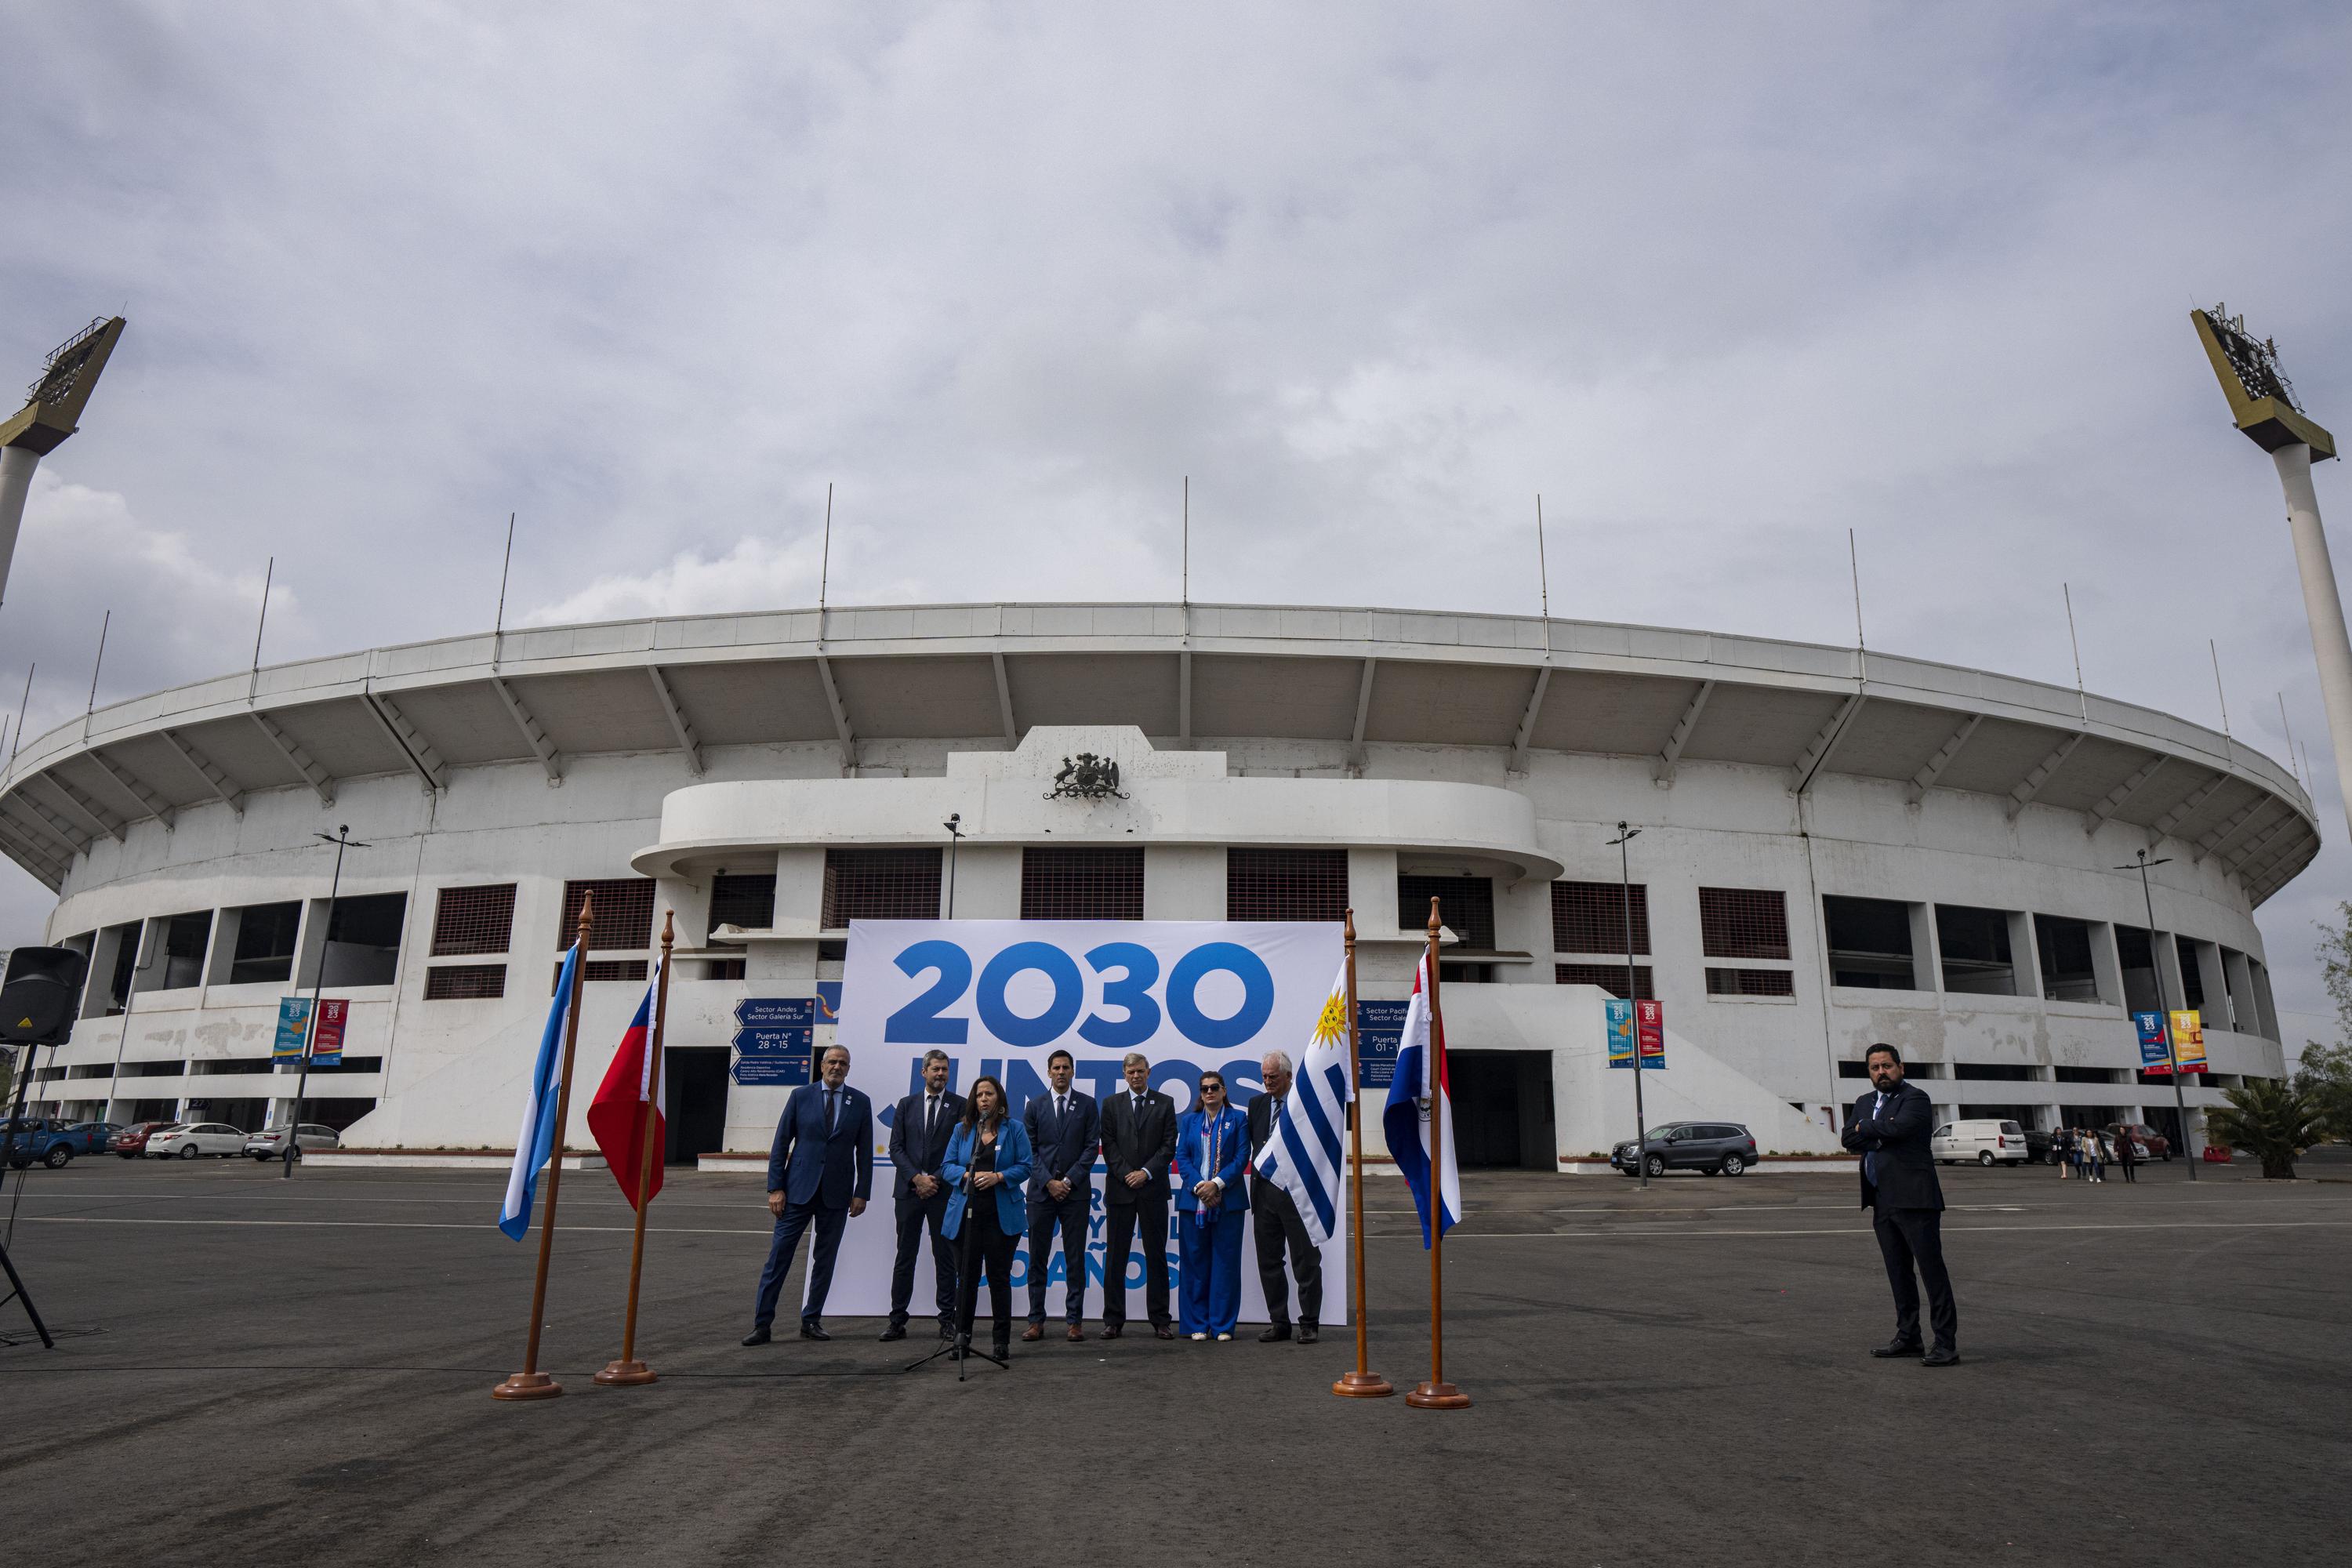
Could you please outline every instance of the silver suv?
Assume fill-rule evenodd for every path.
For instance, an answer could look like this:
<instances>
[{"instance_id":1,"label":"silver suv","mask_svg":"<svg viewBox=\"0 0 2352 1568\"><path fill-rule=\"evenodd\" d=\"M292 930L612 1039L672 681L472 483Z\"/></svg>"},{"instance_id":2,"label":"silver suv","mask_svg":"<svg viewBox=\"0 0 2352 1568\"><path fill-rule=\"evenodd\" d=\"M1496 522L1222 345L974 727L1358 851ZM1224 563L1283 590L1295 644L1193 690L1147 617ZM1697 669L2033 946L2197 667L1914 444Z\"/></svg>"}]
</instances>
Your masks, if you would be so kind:
<instances>
[{"instance_id":1,"label":"silver suv","mask_svg":"<svg viewBox=\"0 0 2352 1568\"><path fill-rule=\"evenodd\" d=\"M1754 1139L1745 1125L1692 1121L1664 1124L1646 1132L1648 1173L1656 1177L1675 1169L1700 1170L1710 1175L1740 1176L1756 1163L1758 1152ZM1642 1152L1638 1144L1629 1140L1612 1148L1610 1163L1624 1175L1637 1174Z\"/></svg>"}]
</instances>

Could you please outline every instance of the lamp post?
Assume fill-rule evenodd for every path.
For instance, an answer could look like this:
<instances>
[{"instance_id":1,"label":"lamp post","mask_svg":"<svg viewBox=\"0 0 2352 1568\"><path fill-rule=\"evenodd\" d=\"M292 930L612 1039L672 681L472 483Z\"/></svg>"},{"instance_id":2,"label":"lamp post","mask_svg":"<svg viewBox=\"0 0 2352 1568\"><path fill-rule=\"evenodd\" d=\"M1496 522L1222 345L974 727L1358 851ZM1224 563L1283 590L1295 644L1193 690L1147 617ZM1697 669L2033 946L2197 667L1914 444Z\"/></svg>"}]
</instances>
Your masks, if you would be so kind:
<instances>
[{"instance_id":1,"label":"lamp post","mask_svg":"<svg viewBox=\"0 0 2352 1568\"><path fill-rule=\"evenodd\" d=\"M950 836L946 918L951 921L954 917L955 877L957 852L961 836L961 813L952 813L942 826Z\"/></svg>"},{"instance_id":2,"label":"lamp post","mask_svg":"<svg viewBox=\"0 0 2352 1568\"><path fill-rule=\"evenodd\" d=\"M1646 1129L1639 1024L1633 1016L1637 989L1633 922L1631 915L1629 841L1642 832L1621 820L1616 826L1620 836L1608 843L1621 848L1621 901L1624 925L1627 971L1626 1002L1633 1048L1632 1070L1634 1082L1637 1121L1637 1169L1640 1187L1646 1189L1648 1182Z\"/></svg>"},{"instance_id":3,"label":"lamp post","mask_svg":"<svg viewBox=\"0 0 2352 1568\"><path fill-rule=\"evenodd\" d=\"M2136 852L2136 865L2117 867L2117 870L2137 870L2143 884L2144 901L2147 915L2151 965L2158 994L2159 1020L2167 1047L2176 1095L2178 1127L2182 1142L2184 1156L2190 1155L2185 1099L2179 1058L2162 983L2161 962L2156 951L2158 933L2153 914L2152 896L2147 872L2151 867L2170 863L2168 857L2150 861L2145 847ZM2198 1180L2197 1163L2193 1157L2188 1159L2189 1180Z\"/></svg>"},{"instance_id":4,"label":"lamp post","mask_svg":"<svg viewBox=\"0 0 2352 1568\"><path fill-rule=\"evenodd\" d=\"M300 1116L306 1096L308 1076L320 1020L320 1001L339 890L341 867L346 848L370 846L348 839L348 825L340 825L336 835L316 834L315 837L338 847L325 918L325 933L320 944L319 966L314 975L310 1007L298 1076L298 1085L284 1147L281 1152L281 1178L289 1178L299 1159Z\"/></svg>"}]
</instances>

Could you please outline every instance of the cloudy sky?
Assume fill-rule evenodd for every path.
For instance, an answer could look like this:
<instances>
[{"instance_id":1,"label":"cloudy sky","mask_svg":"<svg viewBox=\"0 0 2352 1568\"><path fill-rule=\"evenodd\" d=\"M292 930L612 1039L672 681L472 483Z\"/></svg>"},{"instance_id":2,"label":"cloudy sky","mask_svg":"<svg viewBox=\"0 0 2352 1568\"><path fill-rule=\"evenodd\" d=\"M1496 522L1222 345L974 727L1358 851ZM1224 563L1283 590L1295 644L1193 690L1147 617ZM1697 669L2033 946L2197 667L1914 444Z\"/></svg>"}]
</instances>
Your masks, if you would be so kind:
<instances>
[{"instance_id":1,"label":"cloudy sky","mask_svg":"<svg viewBox=\"0 0 2352 1568\"><path fill-rule=\"evenodd\" d=\"M1192 476L1195 597L1534 611L1533 497L1545 498L1555 613L1843 642L1852 637L1845 539L1855 531L1870 640L1890 650L2071 681L2062 583L2071 584L2089 686L2215 724L2214 639L2236 735L2284 760L2279 697L2315 760L2327 851L2261 915L2292 1026L2325 1028L2312 927L2352 880L2274 475L2229 422L2186 315L2220 299L2278 340L2307 407L2352 427L2352 308L2347 308L2352 15L2339 5L1256 6L625 6L0 1L9 45L0 55L0 367L31 379L50 346L96 314L131 321L79 435L42 465L0 625L0 709L37 659L35 731L84 703L101 614L114 612L99 701L242 666L268 562L277 560L265 659L487 627L508 513L520 514L510 619L537 622L812 602L826 484L835 485L835 601L1172 597L1181 479ZM0 869L0 943L37 936L46 895ZM2346 527L2352 492L2331 467L2320 495Z\"/></svg>"}]
</instances>

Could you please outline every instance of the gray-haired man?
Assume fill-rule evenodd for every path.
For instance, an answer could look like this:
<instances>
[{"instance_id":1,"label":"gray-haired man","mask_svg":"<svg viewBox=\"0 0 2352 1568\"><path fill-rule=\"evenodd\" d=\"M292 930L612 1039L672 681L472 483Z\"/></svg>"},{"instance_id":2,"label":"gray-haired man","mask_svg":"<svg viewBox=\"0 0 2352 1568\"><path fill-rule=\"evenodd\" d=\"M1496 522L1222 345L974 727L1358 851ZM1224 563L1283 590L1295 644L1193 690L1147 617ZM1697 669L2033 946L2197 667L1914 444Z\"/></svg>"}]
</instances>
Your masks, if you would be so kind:
<instances>
[{"instance_id":1,"label":"gray-haired man","mask_svg":"<svg viewBox=\"0 0 2352 1568\"><path fill-rule=\"evenodd\" d=\"M1249 1197L1257 1262L1271 1325L1257 1337L1264 1343L1293 1338L1284 1264L1286 1247L1298 1288L1299 1306L1297 1340L1303 1344L1318 1341L1322 1291L1320 1257L1289 1194L1272 1182L1258 1179L1253 1160ZM1284 1102L1293 1089L1293 1063L1286 1053L1273 1050L1260 1059L1265 1089L1247 1108L1247 1135L1252 1151L1262 1150L1272 1136Z\"/></svg>"}]
</instances>

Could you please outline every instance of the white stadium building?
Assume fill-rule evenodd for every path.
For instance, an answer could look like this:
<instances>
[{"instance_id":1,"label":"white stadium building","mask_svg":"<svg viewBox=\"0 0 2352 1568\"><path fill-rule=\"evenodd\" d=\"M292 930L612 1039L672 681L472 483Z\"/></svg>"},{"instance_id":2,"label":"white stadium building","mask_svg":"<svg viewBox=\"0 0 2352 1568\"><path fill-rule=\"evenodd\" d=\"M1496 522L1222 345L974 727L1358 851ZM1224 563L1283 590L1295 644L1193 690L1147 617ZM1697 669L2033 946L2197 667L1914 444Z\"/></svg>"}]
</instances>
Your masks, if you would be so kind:
<instances>
[{"instance_id":1,"label":"white stadium building","mask_svg":"<svg viewBox=\"0 0 2352 1568\"><path fill-rule=\"evenodd\" d=\"M1558 1169L1634 1131L1631 1073L1607 1071L1601 1007L1627 981L1617 823L1628 821L1635 988L1664 1004L1666 1070L1642 1074L1651 1119L1744 1122L1767 1152L1824 1152L1870 1042L1898 1044L1943 1116L2011 1116L2035 1127L2141 1120L2175 1133L2171 1079L2144 1072L2132 1009L2199 1008L2212 1071L2187 1094L2191 1114L2241 1078L2282 1076L2283 1048L2253 910L2313 858L2319 838L2311 802L2285 769L2222 735L2166 714L2038 682L1853 649L1605 624L1370 609L1108 604L910 606L730 615L538 629L395 647L244 672L115 704L26 743L0 784L0 848L59 894L47 937L89 955L88 987L69 1044L38 1057L34 1110L74 1118L282 1120L295 1079L270 1060L280 997L313 986L351 1002L343 1062L310 1075L309 1111L361 1150L499 1150L511 1145L558 960L584 893L596 910L578 1080L593 1084L638 999L664 910L677 916L667 1061L673 1161L764 1152L786 1089L730 1079L734 1005L746 997L809 997L839 974L850 920L940 916L1000 920L1357 920L1366 997L1405 994L1433 893L1445 912L1444 1008L1465 1163ZM1119 764L1118 797L1051 797L1063 762L1089 751ZM353 837L331 919L331 831ZM2153 923L2132 860L2156 857Z\"/></svg>"}]
</instances>

